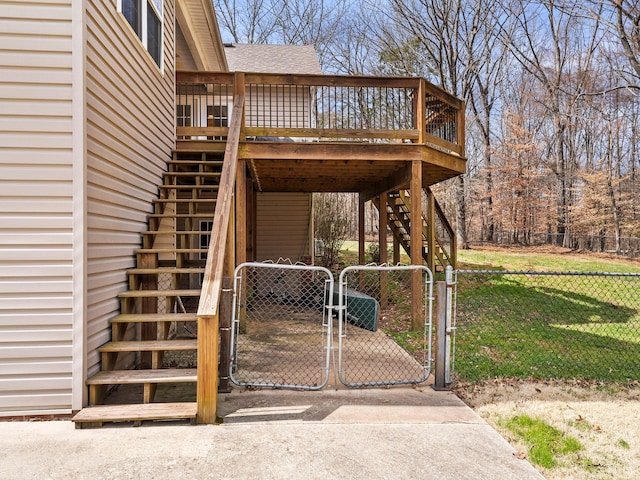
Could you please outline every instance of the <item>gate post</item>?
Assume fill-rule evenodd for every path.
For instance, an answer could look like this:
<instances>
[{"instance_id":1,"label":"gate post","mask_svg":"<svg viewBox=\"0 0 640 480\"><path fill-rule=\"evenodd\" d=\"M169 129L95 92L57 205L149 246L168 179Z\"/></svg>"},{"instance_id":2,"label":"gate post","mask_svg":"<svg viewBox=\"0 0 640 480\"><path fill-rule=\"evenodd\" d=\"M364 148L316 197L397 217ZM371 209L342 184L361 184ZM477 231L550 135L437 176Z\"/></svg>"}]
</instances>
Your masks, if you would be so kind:
<instances>
[{"instance_id":1,"label":"gate post","mask_svg":"<svg viewBox=\"0 0 640 480\"><path fill-rule=\"evenodd\" d=\"M219 393L229 393L231 390L229 383L230 361L230 351L232 312L232 279L224 276L221 294L220 307L220 324L219 328L220 334L220 361L218 369L218 375L219 379L218 390Z\"/></svg>"},{"instance_id":2,"label":"gate post","mask_svg":"<svg viewBox=\"0 0 640 480\"><path fill-rule=\"evenodd\" d=\"M436 315L437 319L436 336L436 356L435 383L432 387L436 390L449 390L451 382L450 379L451 355L451 336L452 298L452 275L453 271L451 267L447 265L446 270L446 281L437 281L436 286L437 291L436 300Z\"/></svg>"}]
</instances>

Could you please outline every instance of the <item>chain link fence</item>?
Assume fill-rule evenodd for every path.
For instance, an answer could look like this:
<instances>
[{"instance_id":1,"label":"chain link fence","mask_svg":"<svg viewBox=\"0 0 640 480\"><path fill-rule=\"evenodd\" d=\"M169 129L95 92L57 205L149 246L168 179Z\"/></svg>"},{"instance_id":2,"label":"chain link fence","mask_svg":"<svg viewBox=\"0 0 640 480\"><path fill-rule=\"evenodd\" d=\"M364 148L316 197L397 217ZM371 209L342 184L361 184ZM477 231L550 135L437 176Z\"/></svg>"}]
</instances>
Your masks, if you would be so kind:
<instances>
[{"instance_id":1,"label":"chain link fence","mask_svg":"<svg viewBox=\"0 0 640 480\"><path fill-rule=\"evenodd\" d=\"M416 384L425 381L430 376L431 358L431 311L433 282L431 272L424 266L353 266L342 270L339 279L339 289L334 295L333 302L339 313L339 325L338 370L341 383L353 387L378 386L400 384Z\"/></svg>"},{"instance_id":2,"label":"chain link fence","mask_svg":"<svg viewBox=\"0 0 640 480\"><path fill-rule=\"evenodd\" d=\"M455 344L453 370L458 381L472 382L499 377L510 377L538 379L577 379L601 381L627 382L640 380L640 274L527 272L513 271L482 271L460 270L455 275Z\"/></svg>"}]
</instances>

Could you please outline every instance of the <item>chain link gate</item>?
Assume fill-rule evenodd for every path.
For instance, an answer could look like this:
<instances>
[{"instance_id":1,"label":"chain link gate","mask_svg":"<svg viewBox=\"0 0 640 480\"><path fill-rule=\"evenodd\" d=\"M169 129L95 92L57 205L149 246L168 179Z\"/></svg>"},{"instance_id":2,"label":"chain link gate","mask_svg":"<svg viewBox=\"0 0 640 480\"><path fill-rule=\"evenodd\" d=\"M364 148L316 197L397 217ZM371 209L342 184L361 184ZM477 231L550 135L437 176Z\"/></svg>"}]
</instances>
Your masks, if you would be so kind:
<instances>
[{"instance_id":1,"label":"chain link gate","mask_svg":"<svg viewBox=\"0 0 640 480\"><path fill-rule=\"evenodd\" d=\"M430 376L431 369L433 280L431 271L425 266L349 266L341 272L339 279L339 290L334 300L339 316L338 374L341 382L351 387L379 386L422 383Z\"/></svg>"},{"instance_id":2,"label":"chain link gate","mask_svg":"<svg viewBox=\"0 0 640 480\"><path fill-rule=\"evenodd\" d=\"M239 386L286 388L313 390L321 389L328 381L332 327L331 315L334 281L331 272L325 268L312 266L268 263L244 263L236 268L234 278L230 379Z\"/></svg>"},{"instance_id":3,"label":"chain link gate","mask_svg":"<svg viewBox=\"0 0 640 480\"><path fill-rule=\"evenodd\" d=\"M331 272L325 268L312 266L268 263L245 263L236 268L234 279L230 380L238 386L319 390L327 384L331 373L336 370L340 381L348 387L364 387L423 383L431 374L432 312L433 279L429 269L422 266L356 266L347 268L340 273L340 289L336 290ZM337 366L331 367L333 344L338 345ZM333 321L339 325L337 339L333 338Z\"/></svg>"}]
</instances>

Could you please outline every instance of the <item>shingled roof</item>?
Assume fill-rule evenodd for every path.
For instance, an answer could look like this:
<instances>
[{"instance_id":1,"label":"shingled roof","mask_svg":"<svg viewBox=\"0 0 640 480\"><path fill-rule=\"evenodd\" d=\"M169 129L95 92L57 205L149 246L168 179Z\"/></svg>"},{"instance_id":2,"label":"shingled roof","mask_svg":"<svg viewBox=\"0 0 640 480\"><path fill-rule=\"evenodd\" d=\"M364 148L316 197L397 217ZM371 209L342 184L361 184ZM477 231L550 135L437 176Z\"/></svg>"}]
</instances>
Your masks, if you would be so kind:
<instances>
[{"instance_id":1,"label":"shingled roof","mask_svg":"<svg viewBox=\"0 0 640 480\"><path fill-rule=\"evenodd\" d=\"M323 74L313 46L247 44L228 44L224 47L230 71L237 71L261 73L315 74Z\"/></svg>"}]
</instances>

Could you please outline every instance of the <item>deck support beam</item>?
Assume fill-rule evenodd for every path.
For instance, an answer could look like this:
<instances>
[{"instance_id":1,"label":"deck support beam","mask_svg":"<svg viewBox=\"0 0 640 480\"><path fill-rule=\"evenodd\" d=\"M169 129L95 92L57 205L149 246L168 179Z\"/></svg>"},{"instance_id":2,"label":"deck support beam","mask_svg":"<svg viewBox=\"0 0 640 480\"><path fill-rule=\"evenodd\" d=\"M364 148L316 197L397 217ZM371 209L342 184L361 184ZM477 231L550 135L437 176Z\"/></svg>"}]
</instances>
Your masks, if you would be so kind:
<instances>
[{"instance_id":1,"label":"deck support beam","mask_svg":"<svg viewBox=\"0 0 640 480\"><path fill-rule=\"evenodd\" d=\"M419 159L412 162L412 170L410 194L411 201L410 248L411 263L414 265L423 265L422 248L422 229L423 225L422 218L422 163ZM415 331L421 330L423 321L422 290L422 274L421 270L415 270L412 279L412 329Z\"/></svg>"},{"instance_id":2,"label":"deck support beam","mask_svg":"<svg viewBox=\"0 0 640 480\"><path fill-rule=\"evenodd\" d=\"M379 264L388 264L387 241L387 226L388 222L387 207L387 193L382 193L379 198ZM382 310L388 308L388 272L384 271L380 271L380 302Z\"/></svg>"}]
</instances>

